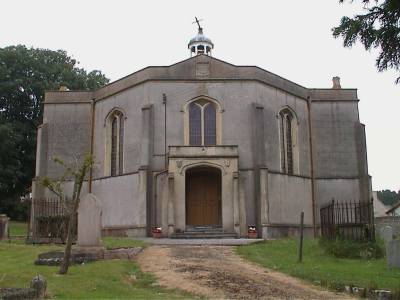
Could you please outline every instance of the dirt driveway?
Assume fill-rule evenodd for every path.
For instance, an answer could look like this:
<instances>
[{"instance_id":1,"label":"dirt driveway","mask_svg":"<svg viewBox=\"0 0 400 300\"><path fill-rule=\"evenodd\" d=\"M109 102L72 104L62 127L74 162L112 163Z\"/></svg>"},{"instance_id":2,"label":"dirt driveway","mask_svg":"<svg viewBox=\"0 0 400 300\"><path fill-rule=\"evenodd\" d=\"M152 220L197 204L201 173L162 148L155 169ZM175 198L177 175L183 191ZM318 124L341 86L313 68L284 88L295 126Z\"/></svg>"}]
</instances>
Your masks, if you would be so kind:
<instances>
[{"instance_id":1,"label":"dirt driveway","mask_svg":"<svg viewBox=\"0 0 400 300\"><path fill-rule=\"evenodd\" d=\"M271 271L244 260L235 254L233 247L225 246L167 246L155 245L145 249L138 257L138 263L143 271L153 273L157 278L160 285L168 288L179 289L207 298L218 299L224 298L233 299L268 299L272 298L289 299L342 299L348 296L323 290L278 272Z\"/></svg>"}]
</instances>

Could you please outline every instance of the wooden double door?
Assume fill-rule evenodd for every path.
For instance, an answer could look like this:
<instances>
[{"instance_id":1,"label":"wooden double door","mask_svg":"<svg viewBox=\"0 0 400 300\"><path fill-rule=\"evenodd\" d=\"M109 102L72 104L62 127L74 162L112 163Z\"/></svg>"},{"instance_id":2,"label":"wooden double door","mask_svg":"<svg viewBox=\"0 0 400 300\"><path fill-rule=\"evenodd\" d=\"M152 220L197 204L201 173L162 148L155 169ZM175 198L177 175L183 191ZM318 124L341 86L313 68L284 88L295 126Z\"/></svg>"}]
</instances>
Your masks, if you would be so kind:
<instances>
[{"instance_id":1,"label":"wooden double door","mask_svg":"<svg viewBox=\"0 0 400 300\"><path fill-rule=\"evenodd\" d=\"M191 226L221 226L221 220L221 172L219 169L208 167L196 167L198 168L189 169L186 173L186 225Z\"/></svg>"}]
</instances>

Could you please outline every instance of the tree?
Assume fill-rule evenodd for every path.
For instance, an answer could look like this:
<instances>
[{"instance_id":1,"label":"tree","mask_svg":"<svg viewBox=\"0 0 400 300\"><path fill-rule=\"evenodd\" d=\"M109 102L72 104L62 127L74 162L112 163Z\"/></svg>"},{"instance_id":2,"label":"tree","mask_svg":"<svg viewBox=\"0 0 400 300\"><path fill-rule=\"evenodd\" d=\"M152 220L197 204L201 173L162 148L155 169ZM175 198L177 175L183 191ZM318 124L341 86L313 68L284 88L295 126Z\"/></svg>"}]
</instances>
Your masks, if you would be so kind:
<instances>
[{"instance_id":1,"label":"tree","mask_svg":"<svg viewBox=\"0 0 400 300\"><path fill-rule=\"evenodd\" d=\"M399 200L400 202L400 190L397 194L395 191L385 190L381 190L383 191L378 191L377 194L378 197L384 205L388 206L392 206L398 202Z\"/></svg>"},{"instance_id":2,"label":"tree","mask_svg":"<svg viewBox=\"0 0 400 300\"><path fill-rule=\"evenodd\" d=\"M27 48L21 45L0 48L0 182L0 213L8 213L14 218L10 204L18 204L20 196L29 192L31 181L34 176L36 143L36 128L41 123L42 111L42 105L45 90L58 90L61 85L65 85L72 90L86 90L98 88L106 84L109 80L99 71L95 70L88 73L82 68L77 67L78 62L61 50L55 51L44 49Z\"/></svg>"},{"instance_id":3,"label":"tree","mask_svg":"<svg viewBox=\"0 0 400 300\"><path fill-rule=\"evenodd\" d=\"M76 217L80 201L80 196L83 182L88 171L93 164L93 157L88 153L81 162L77 158L75 166L67 166L62 160L55 158L55 162L61 164L65 169L64 173L58 179L51 179L48 177L43 177L40 182L52 192L57 195L57 196L64 207L67 214L68 224L66 244L63 259L60 265L59 274L66 274L69 268L73 239L73 232L75 232ZM71 200L67 198L63 190L63 186L67 178L69 178L72 177L74 181L73 191Z\"/></svg>"},{"instance_id":4,"label":"tree","mask_svg":"<svg viewBox=\"0 0 400 300\"><path fill-rule=\"evenodd\" d=\"M343 38L345 47L350 47L355 44L359 39L366 49L379 48L379 54L376 63L377 68L379 72L389 69L400 70L400 0L385 0L381 1L375 0L361 0L364 5L365 14L354 15L353 19L345 16L341 20L340 25L332 29L334 38L341 36ZM395 82L400 84L400 77L398 77ZM374 5L369 6L370 2L374 2ZM344 0L338 1L343 4Z\"/></svg>"}]
</instances>

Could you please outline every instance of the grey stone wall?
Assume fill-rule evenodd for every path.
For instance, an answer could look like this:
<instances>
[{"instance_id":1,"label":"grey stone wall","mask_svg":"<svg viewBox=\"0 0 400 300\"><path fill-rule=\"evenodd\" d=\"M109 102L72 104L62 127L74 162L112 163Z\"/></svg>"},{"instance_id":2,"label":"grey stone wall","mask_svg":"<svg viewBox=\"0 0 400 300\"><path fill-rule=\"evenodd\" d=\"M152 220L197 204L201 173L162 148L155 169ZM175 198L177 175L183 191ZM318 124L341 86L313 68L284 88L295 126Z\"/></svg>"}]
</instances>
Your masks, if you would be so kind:
<instances>
[{"instance_id":1,"label":"grey stone wall","mask_svg":"<svg viewBox=\"0 0 400 300\"><path fill-rule=\"evenodd\" d=\"M92 184L92 192L102 202L102 226L106 228L119 227L124 227L128 229L135 228L142 228L146 226L146 198L140 195L141 191L146 196L146 190L142 191L139 178L139 174L131 174L131 175L103 178L105 179L94 180Z\"/></svg>"},{"instance_id":2,"label":"grey stone wall","mask_svg":"<svg viewBox=\"0 0 400 300\"><path fill-rule=\"evenodd\" d=\"M312 208L311 185L311 180L303 178L278 174L269 174L268 179L268 192L269 214L269 220L271 224L298 225L301 212L304 211L304 225L312 225Z\"/></svg>"},{"instance_id":3,"label":"grey stone wall","mask_svg":"<svg viewBox=\"0 0 400 300\"><path fill-rule=\"evenodd\" d=\"M358 159L357 153L356 136L357 132L356 125L359 124L357 102L312 102L312 118L314 146L315 168L315 176L318 178L350 178L359 176L357 163Z\"/></svg>"},{"instance_id":4,"label":"grey stone wall","mask_svg":"<svg viewBox=\"0 0 400 300\"><path fill-rule=\"evenodd\" d=\"M42 164L46 171L43 171L47 176L52 177L60 176L63 172L63 167L53 161L54 157L57 157L68 164L74 163L76 158L80 159L84 155L90 151L90 124L91 120L90 113L90 103L72 103L68 104L46 104L44 110L43 123L46 127L47 135L47 139L42 139L41 149L47 153L39 158L47 161Z\"/></svg>"}]
</instances>

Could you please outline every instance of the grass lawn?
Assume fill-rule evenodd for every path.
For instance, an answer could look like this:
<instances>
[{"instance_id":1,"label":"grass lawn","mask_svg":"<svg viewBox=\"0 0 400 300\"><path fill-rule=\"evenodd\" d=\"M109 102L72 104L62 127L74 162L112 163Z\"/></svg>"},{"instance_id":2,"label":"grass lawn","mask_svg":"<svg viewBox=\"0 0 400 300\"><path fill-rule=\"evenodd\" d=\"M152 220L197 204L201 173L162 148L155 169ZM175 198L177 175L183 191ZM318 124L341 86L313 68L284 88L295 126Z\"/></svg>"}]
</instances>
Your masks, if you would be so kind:
<instances>
[{"instance_id":1,"label":"grass lawn","mask_svg":"<svg viewBox=\"0 0 400 300\"><path fill-rule=\"evenodd\" d=\"M318 284L332 288L352 284L355 286L369 288L389 289L393 291L400 291L400 270L387 270L385 259L370 260L342 259L327 256L319 246L317 240L305 240L303 251L303 263L297 263L297 245L296 240L286 239L278 240L268 241L247 246L241 246L237 247L237 253L243 257L259 264L265 267L286 273L312 282Z\"/></svg>"},{"instance_id":2,"label":"grass lawn","mask_svg":"<svg viewBox=\"0 0 400 300\"><path fill-rule=\"evenodd\" d=\"M36 266L33 263L39 253L54 250L62 249L62 247L51 245L42 246L26 245L21 243L7 242L0 242L0 287L27 287L30 281L35 275L40 274L46 278L48 283L48 294L51 298L64 299L114 299L119 298L142 299L179 299L191 297L189 295L171 290L166 290L158 287L152 275L141 272L135 262L124 260L115 260L101 261L70 267L67 275L58 275L58 267L48 266Z\"/></svg>"},{"instance_id":3,"label":"grass lawn","mask_svg":"<svg viewBox=\"0 0 400 300\"><path fill-rule=\"evenodd\" d=\"M10 236L25 236L26 238L27 232L27 226L28 226L26 222L12 221L10 221L9 226L9 230Z\"/></svg>"}]
</instances>

